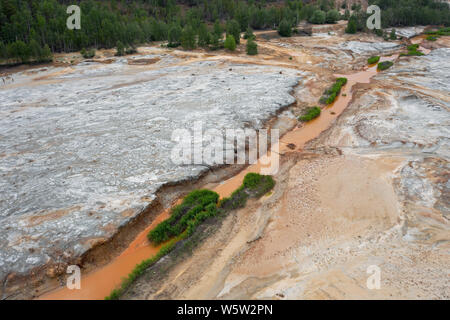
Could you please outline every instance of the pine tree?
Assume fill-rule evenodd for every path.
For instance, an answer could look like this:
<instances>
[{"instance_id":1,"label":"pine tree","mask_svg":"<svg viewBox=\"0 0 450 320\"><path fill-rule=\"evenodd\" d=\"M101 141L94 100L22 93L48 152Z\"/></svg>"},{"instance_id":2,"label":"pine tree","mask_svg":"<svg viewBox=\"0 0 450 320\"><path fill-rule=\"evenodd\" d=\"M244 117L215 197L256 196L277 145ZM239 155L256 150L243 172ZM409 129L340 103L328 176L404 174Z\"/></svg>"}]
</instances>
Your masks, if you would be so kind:
<instances>
[{"instance_id":1,"label":"pine tree","mask_svg":"<svg viewBox=\"0 0 450 320\"><path fill-rule=\"evenodd\" d=\"M255 34L254 36L253 29L250 27L248 27L244 35L244 39L255 39Z\"/></svg>"},{"instance_id":2,"label":"pine tree","mask_svg":"<svg viewBox=\"0 0 450 320\"><path fill-rule=\"evenodd\" d=\"M326 21L326 14L324 11L320 10L315 10L309 21L310 23L317 24L324 24Z\"/></svg>"},{"instance_id":3,"label":"pine tree","mask_svg":"<svg viewBox=\"0 0 450 320\"><path fill-rule=\"evenodd\" d=\"M326 14L326 23L333 24L335 24L340 18L340 13L338 11L333 9L333 10L328 11Z\"/></svg>"},{"instance_id":4,"label":"pine tree","mask_svg":"<svg viewBox=\"0 0 450 320\"><path fill-rule=\"evenodd\" d=\"M240 27L239 23L235 20L231 20L227 22L227 29L226 27L227 37L231 34L234 38L237 45L238 44L240 43Z\"/></svg>"},{"instance_id":5,"label":"pine tree","mask_svg":"<svg viewBox=\"0 0 450 320\"><path fill-rule=\"evenodd\" d=\"M181 44L183 48L187 50L191 50L196 48L196 36L194 31L192 27L190 26L186 26L183 30L181 37Z\"/></svg>"},{"instance_id":6,"label":"pine tree","mask_svg":"<svg viewBox=\"0 0 450 320\"><path fill-rule=\"evenodd\" d=\"M174 25L169 29L168 34L169 47L177 47L180 45L181 39L182 30L180 26L177 24L175 25Z\"/></svg>"},{"instance_id":7,"label":"pine tree","mask_svg":"<svg viewBox=\"0 0 450 320\"><path fill-rule=\"evenodd\" d=\"M125 54L125 49L123 43L120 41L118 41L117 44L117 51L115 55L118 56L124 56Z\"/></svg>"},{"instance_id":8,"label":"pine tree","mask_svg":"<svg viewBox=\"0 0 450 320\"><path fill-rule=\"evenodd\" d=\"M397 38L396 34L396 30L393 28L390 33L390 37L389 35L390 40L396 40Z\"/></svg>"},{"instance_id":9,"label":"pine tree","mask_svg":"<svg viewBox=\"0 0 450 320\"><path fill-rule=\"evenodd\" d=\"M290 37L292 34L292 28L290 23L285 19L283 19L280 23L278 30L278 33L283 37Z\"/></svg>"},{"instance_id":10,"label":"pine tree","mask_svg":"<svg viewBox=\"0 0 450 320\"><path fill-rule=\"evenodd\" d=\"M225 48L231 51L234 51L236 48L236 43L235 39L233 35L227 35L224 45Z\"/></svg>"},{"instance_id":11,"label":"pine tree","mask_svg":"<svg viewBox=\"0 0 450 320\"><path fill-rule=\"evenodd\" d=\"M353 16L352 15L349 19L347 27L345 30L345 32L351 34L355 34L357 31L357 25L356 18Z\"/></svg>"},{"instance_id":12,"label":"pine tree","mask_svg":"<svg viewBox=\"0 0 450 320\"><path fill-rule=\"evenodd\" d=\"M39 61L42 62L50 62L52 60L53 56L49 46L47 43L41 51L41 56L39 57Z\"/></svg>"},{"instance_id":13,"label":"pine tree","mask_svg":"<svg viewBox=\"0 0 450 320\"><path fill-rule=\"evenodd\" d=\"M219 21L220 20L216 20L214 25L213 32L219 39L221 39L223 34L223 29Z\"/></svg>"},{"instance_id":14,"label":"pine tree","mask_svg":"<svg viewBox=\"0 0 450 320\"><path fill-rule=\"evenodd\" d=\"M7 48L5 44L1 41L0 42L0 59L2 59L6 60L8 57L7 52Z\"/></svg>"},{"instance_id":15,"label":"pine tree","mask_svg":"<svg viewBox=\"0 0 450 320\"><path fill-rule=\"evenodd\" d=\"M36 40L32 39L29 44L30 56L34 59L38 61L41 55L41 50L42 50L40 46Z\"/></svg>"},{"instance_id":16,"label":"pine tree","mask_svg":"<svg viewBox=\"0 0 450 320\"><path fill-rule=\"evenodd\" d=\"M248 55L257 55L258 53L257 44L254 40L253 38L252 38L247 41L246 50Z\"/></svg>"},{"instance_id":17,"label":"pine tree","mask_svg":"<svg viewBox=\"0 0 450 320\"><path fill-rule=\"evenodd\" d=\"M219 36L215 33L210 33L210 41L211 49L214 50L218 50L221 46L221 39L219 39Z\"/></svg>"},{"instance_id":18,"label":"pine tree","mask_svg":"<svg viewBox=\"0 0 450 320\"><path fill-rule=\"evenodd\" d=\"M208 46L210 43L209 33L206 24L202 23L199 28L198 35L198 44L199 46L204 48Z\"/></svg>"}]
</instances>

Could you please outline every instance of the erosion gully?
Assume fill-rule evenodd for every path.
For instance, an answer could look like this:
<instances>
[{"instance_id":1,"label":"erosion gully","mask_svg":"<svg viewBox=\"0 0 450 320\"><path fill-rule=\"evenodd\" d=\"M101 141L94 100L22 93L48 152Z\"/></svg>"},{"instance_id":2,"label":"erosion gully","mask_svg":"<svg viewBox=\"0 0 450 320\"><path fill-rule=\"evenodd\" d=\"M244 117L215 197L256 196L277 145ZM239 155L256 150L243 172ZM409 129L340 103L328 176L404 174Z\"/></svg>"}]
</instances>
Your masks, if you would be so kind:
<instances>
[{"instance_id":1,"label":"erosion gully","mask_svg":"<svg viewBox=\"0 0 450 320\"><path fill-rule=\"evenodd\" d=\"M156 254L162 246L155 246L148 241L147 234L161 222L168 218L170 209L163 212L143 231L137 237L126 250L108 264L81 277L81 290L70 290L65 287L59 288L42 295L37 299L48 300L95 300L104 299L115 288L119 286L121 282L133 269L136 265ZM372 77L377 74L377 65L372 65L359 72L348 75L334 75L338 77L345 77L349 80L342 90L340 95L333 104L323 109L321 116L310 122L287 133L280 139L280 143L272 147L272 153L268 153L266 157L287 152L301 152L306 143L317 137L331 126L334 121L348 106L352 98L352 89L354 85L361 83L369 83ZM255 164L251 165L235 176L225 181L213 189L222 198L228 196L241 185L246 174L250 172L260 173L266 162L260 160ZM399 55L393 55L389 57L384 57L379 61L395 60Z\"/></svg>"}]
</instances>

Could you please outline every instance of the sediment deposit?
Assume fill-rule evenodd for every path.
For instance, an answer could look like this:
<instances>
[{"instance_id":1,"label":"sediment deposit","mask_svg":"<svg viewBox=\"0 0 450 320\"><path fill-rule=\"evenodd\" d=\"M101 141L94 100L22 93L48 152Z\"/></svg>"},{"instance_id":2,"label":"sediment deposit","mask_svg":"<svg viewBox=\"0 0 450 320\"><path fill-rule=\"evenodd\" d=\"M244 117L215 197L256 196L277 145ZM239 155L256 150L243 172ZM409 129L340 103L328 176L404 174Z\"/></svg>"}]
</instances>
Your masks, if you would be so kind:
<instances>
[{"instance_id":1,"label":"sediment deposit","mask_svg":"<svg viewBox=\"0 0 450 320\"><path fill-rule=\"evenodd\" d=\"M209 170L208 165L175 166L170 159L172 130L183 128L191 129L194 121L203 120L203 128L260 128L268 124L285 131L297 125L295 118L307 107L315 105L336 76L355 73L367 68L367 58L373 55L390 55L404 51L405 43L400 41L386 42L372 34L346 35L341 24L319 29L322 33L292 38L258 37L259 53L256 57L245 56L245 43L235 53L169 50L156 47L139 48L140 55L115 59L109 55L77 64L18 72L0 88L0 189L0 276L3 280L3 297L20 297L20 289L8 288L9 279L16 274L26 274L38 267L60 262L66 264L98 244L108 241L120 227L126 225L155 200L156 191L166 183L185 181L189 190L189 182ZM277 183L273 193L228 216L189 257L161 274L151 269L128 290L123 298L138 299L202 298L215 299L266 299L449 298L448 164L450 55L446 36L432 44L421 44L435 50L423 57L401 57L392 68L367 81L354 86L346 99L351 101L341 116L334 115L329 129L307 145L297 144L282 156L280 170L274 177ZM382 280L380 290L367 290L367 268L372 265L380 267ZM334 114L333 107L323 109L323 117ZM171 261L169 257L153 268ZM407 36L420 32L414 29ZM287 109L275 119L281 109Z\"/></svg>"},{"instance_id":2,"label":"sediment deposit","mask_svg":"<svg viewBox=\"0 0 450 320\"><path fill-rule=\"evenodd\" d=\"M449 162L448 146L449 132L450 52L448 48L435 50L425 57L401 57L392 68L376 76L370 84L360 84L354 88L352 101L345 111L329 130L307 145L302 152L292 152L283 156L283 163L276 177L277 185L272 194L228 217L209 241L203 244L187 259L159 281L149 273L136 283L123 298L152 299L443 299L450 299L449 264ZM379 267L381 278L380 289L368 289L369 267ZM333 112L333 106L322 111Z\"/></svg>"}]
</instances>

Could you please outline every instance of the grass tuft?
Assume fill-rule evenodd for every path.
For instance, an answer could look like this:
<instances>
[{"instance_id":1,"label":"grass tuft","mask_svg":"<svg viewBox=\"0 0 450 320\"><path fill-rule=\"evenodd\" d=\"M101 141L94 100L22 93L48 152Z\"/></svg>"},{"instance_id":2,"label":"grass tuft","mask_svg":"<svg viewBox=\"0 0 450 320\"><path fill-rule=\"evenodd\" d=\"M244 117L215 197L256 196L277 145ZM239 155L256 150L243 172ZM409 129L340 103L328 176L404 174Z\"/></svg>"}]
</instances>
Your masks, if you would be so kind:
<instances>
[{"instance_id":1,"label":"grass tuft","mask_svg":"<svg viewBox=\"0 0 450 320\"><path fill-rule=\"evenodd\" d=\"M383 61L385 62L380 62L378 65L377 70L381 70L379 71L385 70L391 67L392 65L393 67L393 62L391 61Z\"/></svg>"},{"instance_id":2,"label":"grass tuft","mask_svg":"<svg viewBox=\"0 0 450 320\"><path fill-rule=\"evenodd\" d=\"M380 59L380 56L372 56L374 57L370 57L368 60L368 64L370 65L378 63Z\"/></svg>"},{"instance_id":3,"label":"grass tuft","mask_svg":"<svg viewBox=\"0 0 450 320\"><path fill-rule=\"evenodd\" d=\"M335 83L332 87L326 90L320 99L320 103L329 105L333 103L339 95L343 86L347 83L347 78L341 77L343 78L338 78Z\"/></svg>"},{"instance_id":4,"label":"grass tuft","mask_svg":"<svg viewBox=\"0 0 450 320\"><path fill-rule=\"evenodd\" d=\"M321 113L321 109L319 107L315 106L316 107L309 108L305 114L299 117L299 121L306 122L308 122L320 116Z\"/></svg>"}]
</instances>

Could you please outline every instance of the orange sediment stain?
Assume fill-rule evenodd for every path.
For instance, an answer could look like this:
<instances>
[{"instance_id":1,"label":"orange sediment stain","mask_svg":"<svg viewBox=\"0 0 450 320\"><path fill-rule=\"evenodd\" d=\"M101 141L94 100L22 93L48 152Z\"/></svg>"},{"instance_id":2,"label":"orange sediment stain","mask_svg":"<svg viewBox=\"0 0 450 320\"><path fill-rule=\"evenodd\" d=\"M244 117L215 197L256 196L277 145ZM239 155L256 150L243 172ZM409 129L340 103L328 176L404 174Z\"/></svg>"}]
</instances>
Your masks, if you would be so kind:
<instances>
[{"instance_id":1,"label":"orange sediment stain","mask_svg":"<svg viewBox=\"0 0 450 320\"><path fill-rule=\"evenodd\" d=\"M148 232L157 226L161 222L169 218L169 208L161 214L143 231L139 234L133 242L129 245L127 249L107 265L86 275L82 274L81 281L81 290L70 290L65 287L57 289L41 296L38 300L99 300L103 299L110 294L112 290L120 286L122 279L126 277L134 268L139 263L155 255L160 249L162 245L154 246L147 239Z\"/></svg>"},{"instance_id":2,"label":"orange sediment stain","mask_svg":"<svg viewBox=\"0 0 450 320\"><path fill-rule=\"evenodd\" d=\"M110 294L112 290L119 287L123 279L133 270L136 265L153 256L158 252L162 245L155 246L148 241L147 234L161 222L169 218L170 209L167 209L154 220L145 230L140 233L124 252L108 264L82 277L80 290L70 290L66 287L57 289L45 294L38 298L44 300L98 300L103 299ZM322 111L321 116L303 126L290 131L281 138L279 143L273 146L266 156L249 166L238 174L215 187L213 191L217 192L221 198L228 197L238 188L242 185L245 175L251 172L269 174L261 169L269 170L270 157L293 151L287 146L294 143L297 151L301 150L306 143L317 137L324 131L328 129L339 115L346 109L352 98L352 87L358 83L369 83L371 78L377 74L377 65L367 67L364 71L349 75L334 75L338 77L346 77L348 81L341 91L340 95L332 105L325 107ZM380 61L395 60L399 55L394 55L390 57L381 58Z\"/></svg>"}]
</instances>

